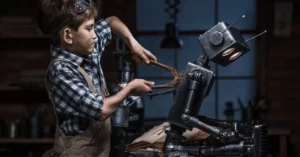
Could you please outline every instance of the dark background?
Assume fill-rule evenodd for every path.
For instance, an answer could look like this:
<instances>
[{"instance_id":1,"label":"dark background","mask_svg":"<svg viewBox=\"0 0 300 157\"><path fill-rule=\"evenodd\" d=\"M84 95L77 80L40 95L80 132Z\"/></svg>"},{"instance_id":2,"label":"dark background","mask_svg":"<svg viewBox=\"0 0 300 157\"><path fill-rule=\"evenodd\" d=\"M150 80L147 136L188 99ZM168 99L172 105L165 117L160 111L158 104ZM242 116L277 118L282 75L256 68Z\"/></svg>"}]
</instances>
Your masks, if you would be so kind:
<instances>
[{"instance_id":1,"label":"dark background","mask_svg":"<svg viewBox=\"0 0 300 157\"><path fill-rule=\"evenodd\" d=\"M234 108L239 108L238 97L242 100L244 108L248 106L250 100L254 103L261 101L268 107L264 111L258 110L261 119L269 125L270 141L273 145L270 150L274 156L300 156L299 107L299 91L300 83L299 52L300 20L298 16L299 1L285 0L292 3L291 9L281 11L275 8L276 4L283 1L267 0L196 0L182 1L178 7L180 11L178 15L179 35L183 40L185 46L181 49L171 49L167 50L159 48L159 44L164 36L164 26L168 19L168 15L162 10L168 6L161 0L96 0L102 17L114 15L118 17L126 24L137 39L148 49L157 56L159 61L174 67L181 71L189 61L193 61L200 55L202 50L196 39L201 34L212 27L220 21L231 23L238 20L244 13L247 17L236 25L246 40L267 29L268 33L250 42L251 51L228 67L222 67L212 64L212 70L216 72L217 78L209 96L204 102L199 114L218 119L226 119L224 112L226 108L226 102L232 102ZM8 1L0 6L0 115L1 123L19 121L18 138L14 139L5 138L5 133L1 127L0 152L7 156L37 156L52 146L52 141L55 118L52 107L49 102L43 83L43 78L49 62L49 40L41 34L35 23L36 0L17 0L15 1ZM146 124L149 128L164 121L172 102L172 95L158 97L152 100L146 99ZM113 55L115 47L114 42L106 48L102 62L107 83L114 83L118 78L118 58ZM26 117L43 106L45 106L42 118L43 132L42 136L36 139L28 138L28 122ZM158 84L167 82L171 80L169 73L159 69L152 69L138 64L135 68L137 77L153 80ZM291 29L284 35L274 33L276 29L289 28ZM241 112L235 112L234 120L241 120ZM293 14L284 16L290 10ZM281 14L282 19L276 17Z\"/></svg>"}]
</instances>

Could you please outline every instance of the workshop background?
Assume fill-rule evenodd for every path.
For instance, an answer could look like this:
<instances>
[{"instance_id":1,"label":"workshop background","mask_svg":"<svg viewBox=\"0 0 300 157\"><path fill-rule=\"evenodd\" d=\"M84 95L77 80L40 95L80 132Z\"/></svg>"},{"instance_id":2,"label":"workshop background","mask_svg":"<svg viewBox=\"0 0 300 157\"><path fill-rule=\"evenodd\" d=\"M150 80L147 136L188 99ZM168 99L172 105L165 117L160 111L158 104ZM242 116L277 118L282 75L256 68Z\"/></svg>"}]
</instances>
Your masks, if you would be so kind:
<instances>
[{"instance_id":1,"label":"workshop background","mask_svg":"<svg viewBox=\"0 0 300 157\"><path fill-rule=\"evenodd\" d=\"M234 26L239 29L245 39L249 39L267 29L268 33L247 42L251 50L233 63L226 67L218 66L210 62L211 70L215 72L216 78L209 95L202 104L199 114L205 116L218 119L239 121L257 118L269 125L270 142L274 144L270 149L271 155L279 157L293 157L300 156L300 139L299 116L300 69L298 63L299 56L300 17L297 17L298 13L299 1L284 0L180 0L176 8L180 12L172 15L176 20L178 37L183 43L182 48L161 48L161 43L165 35L166 23L174 21L165 9L169 7L166 2L170 2L173 0L96 0L102 18L114 15L120 18L129 28L141 44L157 56L158 61L175 68L179 71L183 71L188 62L193 62L201 55L202 49L197 39L200 35L218 23L224 21L230 24L240 21ZM35 22L36 0L17 0L15 1L8 1L0 6L0 128L0 155L13 156L37 156L52 146L55 124L55 116L44 86L44 76L49 60L49 40L41 34ZM172 94L153 97L151 100L145 96L145 127L150 128L165 121L172 103ZM134 65L136 77L154 81L157 84L167 83L173 79L170 73L162 69L144 65ZM118 58L114 55L115 41L105 51L102 61L105 76L108 84L116 82L120 75L118 70L119 64ZM31 127L39 128L42 132L32 135L29 131ZM248 105L255 107L255 114L247 114ZM6 126L16 126L16 132L9 132ZM241 19L244 14L246 18ZM164 90L154 90L154 92Z\"/></svg>"}]
</instances>

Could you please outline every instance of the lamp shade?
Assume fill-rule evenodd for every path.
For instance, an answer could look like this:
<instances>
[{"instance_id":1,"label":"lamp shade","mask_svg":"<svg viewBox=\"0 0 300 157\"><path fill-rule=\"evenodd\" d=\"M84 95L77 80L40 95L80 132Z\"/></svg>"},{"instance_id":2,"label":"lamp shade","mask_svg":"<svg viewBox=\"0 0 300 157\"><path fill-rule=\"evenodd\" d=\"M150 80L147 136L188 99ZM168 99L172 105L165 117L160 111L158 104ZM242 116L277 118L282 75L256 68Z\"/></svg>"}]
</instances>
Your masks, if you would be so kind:
<instances>
[{"instance_id":1,"label":"lamp shade","mask_svg":"<svg viewBox=\"0 0 300 157\"><path fill-rule=\"evenodd\" d=\"M177 27L176 29L176 24L174 23L167 23L166 25L165 32L165 36L161 43L160 47L163 48L182 48L183 46L183 42L178 36Z\"/></svg>"}]
</instances>

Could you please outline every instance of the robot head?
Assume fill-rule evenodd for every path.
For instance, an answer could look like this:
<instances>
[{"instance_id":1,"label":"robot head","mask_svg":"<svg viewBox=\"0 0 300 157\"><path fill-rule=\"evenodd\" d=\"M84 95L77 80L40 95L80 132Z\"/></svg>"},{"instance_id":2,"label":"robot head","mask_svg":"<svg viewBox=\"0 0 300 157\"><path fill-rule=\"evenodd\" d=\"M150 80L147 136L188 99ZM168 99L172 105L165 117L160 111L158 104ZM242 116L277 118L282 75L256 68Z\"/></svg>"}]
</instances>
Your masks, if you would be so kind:
<instances>
[{"instance_id":1,"label":"robot head","mask_svg":"<svg viewBox=\"0 0 300 157\"><path fill-rule=\"evenodd\" d=\"M246 53L250 50L246 42L238 30L232 26L230 26L225 22L219 22L218 24L206 32L204 34L200 35L198 39L204 51L209 59L210 60L220 65L225 66L226 66L234 61L238 58Z\"/></svg>"}]
</instances>

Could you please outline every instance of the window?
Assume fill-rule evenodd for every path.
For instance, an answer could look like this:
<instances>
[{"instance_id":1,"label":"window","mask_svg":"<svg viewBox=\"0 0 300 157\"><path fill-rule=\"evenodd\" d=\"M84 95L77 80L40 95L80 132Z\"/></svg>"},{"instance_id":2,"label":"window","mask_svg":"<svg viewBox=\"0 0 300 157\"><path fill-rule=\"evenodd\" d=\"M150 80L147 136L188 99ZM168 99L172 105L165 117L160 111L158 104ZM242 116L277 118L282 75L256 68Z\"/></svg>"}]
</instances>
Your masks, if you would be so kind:
<instances>
[{"instance_id":1,"label":"window","mask_svg":"<svg viewBox=\"0 0 300 157\"><path fill-rule=\"evenodd\" d=\"M164 36L164 28L169 16L163 11L167 6L164 1L158 0L137 0L137 26L139 34L138 39L142 45L156 55L159 61L170 66L174 67L179 71L184 71L188 61L192 62L200 56L202 52L201 47L197 39L200 34L205 32L219 22L223 21L232 24L244 15L247 17L240 21L235 27L239 29L243 35L244 39L248 39L256 34L256 0L200 0L195 0L181 1L179 8L180 12L178 15L178 24L180 31L180 36L184 43L183 49L160 49L160 43ZM255 39L249 42L250 51L235 62L226 67L218 66L211 62L211 69L217 76L209 95L202 104L199 114L212 118L222 119L226 119L224 112L226 102L231 100L234 104L234 108L239 108L237 100L239 96L246 106L247 102L255 96L255 53L256 43ZM146 109L145 114L146 118L163 118L167 117L170 108L173 102L171 94L154 97L151 101L146 97ZM139 65L137 71L137 77L154 81L158 84L167 83L172 79L171 74L164 70L157 68L143 65ZM239 120L241 116L240 113L235 113L235 120ZM154 30L156 33L151 34Z\"/></svg>"}]
</instances>

